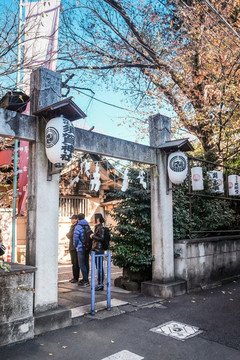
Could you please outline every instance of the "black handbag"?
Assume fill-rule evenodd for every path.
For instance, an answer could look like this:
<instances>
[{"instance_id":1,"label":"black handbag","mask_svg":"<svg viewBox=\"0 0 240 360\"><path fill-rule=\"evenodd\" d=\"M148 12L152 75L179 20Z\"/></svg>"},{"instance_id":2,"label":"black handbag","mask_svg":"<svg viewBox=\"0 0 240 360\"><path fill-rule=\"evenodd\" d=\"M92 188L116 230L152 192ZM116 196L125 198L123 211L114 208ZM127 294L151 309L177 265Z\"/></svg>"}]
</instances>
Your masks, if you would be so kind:
<instances>
[{"instance_id":1,"label":"black handbag","mask_svg":"<svg viewBox=\"0 0 240 360\"><path fill-rule=\"evenodd\" d=\"M4 255L5 253L6 248L5 247L3 244L0 244L0 256Z\"/></svg>"}]
</instances>

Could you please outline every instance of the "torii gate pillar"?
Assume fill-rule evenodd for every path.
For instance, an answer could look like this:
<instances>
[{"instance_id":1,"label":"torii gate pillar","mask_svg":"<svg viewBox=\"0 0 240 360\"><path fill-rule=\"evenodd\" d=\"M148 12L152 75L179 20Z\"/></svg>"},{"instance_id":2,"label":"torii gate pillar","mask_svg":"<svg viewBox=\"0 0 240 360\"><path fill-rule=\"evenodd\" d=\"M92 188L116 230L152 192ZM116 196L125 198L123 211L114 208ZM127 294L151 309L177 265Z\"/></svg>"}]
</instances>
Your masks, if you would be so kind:
<instances>
[{"instance_id":1,"label":"torii gate pillar","mask_svg":"<svg viewBox=\"0 0 240 360\"><path fill-rule=\"evenodd\" d=\"M46 123L44 118L39 117L36 126L36 141L29 144L29 162L28 185L28 207L27 240L27 252L26 261L27 265L37 266L37 270L35 274L35 287L34 310L35 313L57 308L58 302L58 229L59 193L59 175L54 175L51 181L47 181L47 175L48 161L45 152L45 127ZM54 103L61 99L61 75L57 73L41 67L34 71L31 75L31 113L41 109Z\"/></svg>"},{"instance_id":2,"label":"torii gate pillar","mask_svg":"<svg viewBox=\"0 0 240 360\"><path fill-rule=\"evenodd\" d=\"M152 232L152 251L154 256L152 277L154 282L155 281L169 282L174 280L174 264L173 237L172 191L167 192L167 187L166 174L167 170L166 165L166 160L167 156L165 152L157 150L157 166L151 169L151 210ZM149 126L150 146L158 147L170 139L171 125L171 119L162 115L158 114L149 118Z\"/></svg>"},{"instance_id":3,"label":"torii gate pillar","mask_svg":"<svg viewBox=\"0 0 240 360\"><path fill-rule=\"evenodd\" d=\"M148 295L167 298L185 293L185 281L175 281L174 272L174 254L173 231L172 195L172 191L168 189L167 172L167 154L159 149L159 146L170 140L171 128L171 118L158 114L149 118L149 126L150 146L156 147L156 166L152 167L151 172L151 225L152 247L152 252L154 259L152 266L152 282L142 282L142 292Z\"/></svg>"}]
</instances>

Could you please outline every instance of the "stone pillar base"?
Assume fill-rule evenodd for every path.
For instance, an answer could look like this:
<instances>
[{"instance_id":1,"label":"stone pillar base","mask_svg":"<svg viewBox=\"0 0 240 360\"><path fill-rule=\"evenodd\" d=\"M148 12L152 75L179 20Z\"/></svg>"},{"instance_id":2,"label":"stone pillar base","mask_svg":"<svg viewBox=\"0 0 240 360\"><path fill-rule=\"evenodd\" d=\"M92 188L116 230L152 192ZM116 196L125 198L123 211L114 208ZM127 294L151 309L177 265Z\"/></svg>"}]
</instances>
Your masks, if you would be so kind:
<instances>
[{"instance_id":1,"label":"stone pillar base","mask_svg":"<svg viewBox=\"0 0 240 360\"><path fill-rule=\"evenodd\" d=\"M34 334L37 335L50 331L55 330L66 327L71 326L72 324L71 310L64 308L60 308L60 307L57 309L51 310L44 312L35 314L34 317Z\"/></svg>"},{"instance_id":2,"label":"stone pillar base","mask_svg":"<svg viewBox=\"0 0 240 360\"><path fill-rule=\"evenodd\" d=\"M167 283L159 283L152 281L141 282L141 292L146 295L157 297L161 298L166 299L185 294L186 292L186 281L182 280L176 280L178 281L174 281Z\"/></svg>"}]
</instances>

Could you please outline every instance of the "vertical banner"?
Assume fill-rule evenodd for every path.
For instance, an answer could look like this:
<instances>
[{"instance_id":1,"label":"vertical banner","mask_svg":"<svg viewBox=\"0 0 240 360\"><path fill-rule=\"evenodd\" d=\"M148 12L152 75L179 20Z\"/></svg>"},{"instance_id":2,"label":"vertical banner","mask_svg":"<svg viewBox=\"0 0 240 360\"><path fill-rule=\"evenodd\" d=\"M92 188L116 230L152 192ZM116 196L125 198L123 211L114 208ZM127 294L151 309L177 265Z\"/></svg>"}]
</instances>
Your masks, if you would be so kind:
<instances>
[{"instance_id":1,"label":"vertical banner","mask_svg":"<svg viewBox=\"0 0 240 360\"><path fill-rule=\"evenodd\" d=\"M24 215L25 211L27 194L28 172L28 163L29 143L26 141L20 141L20 153L19 168L20 172L19 175L19 193L18 210L18 214L20 215Z\"/></svg>"},{"instance_id":2,"label":"vertical banner","mask_svg":"<svg viewBox=\"0 0 240 360\"><path fill-rule=\"evenodd\" d=\"M57 56L58 34L59 20L60 0L51 0L49 1L44 1L30 2L25 4L25 30L24 53L24 57L23 61L25 66L23 77L23 88L28 94L30 83L30 75L33 70L42 65L51 70L55 71L56 69Z\"/></svg>"},{"instance_id":3,"label":"vertical banner","mask_svg":"<svg viewBox=\"0 0 240 360\"><path fill-rule=\"evenodd\" d=\"M25 2L25 17L24 24L25 28L24 51L24 56L23 61L25 65L23 76L22 87L23 91L28 94L30 87L30 73L36 68L42 65L51 70L55 71L57 62L58 29L59 25L59 20L60 0L55 0L43 1L42 0L35 2ZM24 215L26 205L27 193L28 167L28 142L24 141L20 141L20 149L23 148L20 152L19 177L19 190L18 215ZM29 115L30 111L30 104L28 103L27 108L24 113Z\"/></svg>"}]
</instances>

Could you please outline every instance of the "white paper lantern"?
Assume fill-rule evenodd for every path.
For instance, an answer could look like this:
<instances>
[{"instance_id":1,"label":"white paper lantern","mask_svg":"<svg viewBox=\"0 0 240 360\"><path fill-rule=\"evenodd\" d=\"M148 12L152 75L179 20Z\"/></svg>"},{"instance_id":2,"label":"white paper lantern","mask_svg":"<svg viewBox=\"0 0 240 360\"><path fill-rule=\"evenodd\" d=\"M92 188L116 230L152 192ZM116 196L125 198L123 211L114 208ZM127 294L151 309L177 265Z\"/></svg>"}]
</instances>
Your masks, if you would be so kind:
<instances>
[{"instance_id":1,"label":"white paper lantern","mask_svg":"<svg viewBox=\"0 0 240 360\"><path fill-rule=\"evenodd\" d=\"M228 178L228 184L229 196L239 195L240 193L240 187L239 176L237 175L229 175Z\"/></svg>"},{"instance_id":2,"label":"white paper lantern","mask_svg":"<svg viewBox=\"0 0 240 360\"><path fill-rule=\"evenodd\" d=\"M70 161L72 157L74 152L75 132L74 126L72 124L69 120L61 116L62 117L57 117L50 120L47 124L45 132L45 140L46 154L50 162L55 163L53 164L60 163L66 163Z\"/></svg>"},{"instance_id":3,"label":"white paper lantern","mask_svg":"<svg viewBox=\"0 0 240 360\"><path fill-rule=\"evenodd\" d=\"M210 179L211 179L212 187L212 191L218 193L224 193L224 188L223 173L222 171L218 171L214 170L215 171L210 171L207 173Z\"/></svg>"},{"instance_id":4,"label":"white paper lantern","mask_svg":"<svg viewBox=\"0 0 240 360\"><path fill-rule=\"evenodd\" d=\"M188 159L185 153L184 153L180 151L176 151L178 152L171 153L168 158L168 173L170 181L175 184L179 184L183 183L187 175L188 169Z\"/></svg>"},{"instance_id":5,"label":"white paper lantern","mask_svg":"<svg viewBox=\"0 0 240 360\"><path fill-rule=\"evenodd\" d=\"M197 191L202 190L204 189L203 178L203 174L202 167L198 166L199 167L195 167L191 168L191 172L192 186L193 191Z\"/></svg>"}]
</instances>

